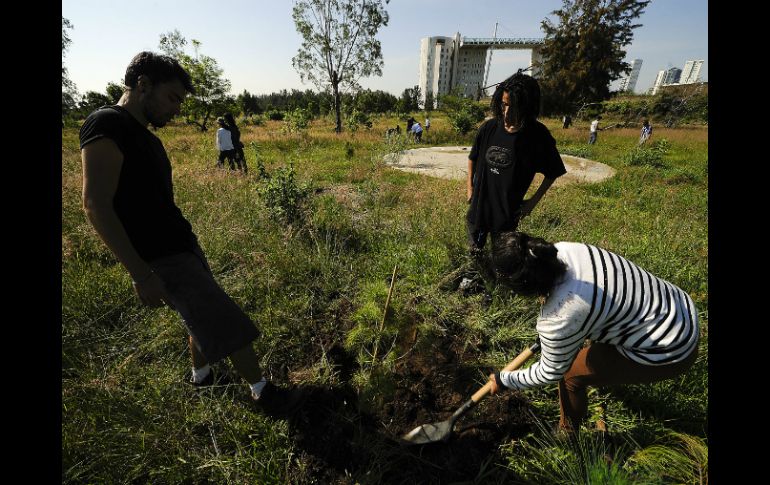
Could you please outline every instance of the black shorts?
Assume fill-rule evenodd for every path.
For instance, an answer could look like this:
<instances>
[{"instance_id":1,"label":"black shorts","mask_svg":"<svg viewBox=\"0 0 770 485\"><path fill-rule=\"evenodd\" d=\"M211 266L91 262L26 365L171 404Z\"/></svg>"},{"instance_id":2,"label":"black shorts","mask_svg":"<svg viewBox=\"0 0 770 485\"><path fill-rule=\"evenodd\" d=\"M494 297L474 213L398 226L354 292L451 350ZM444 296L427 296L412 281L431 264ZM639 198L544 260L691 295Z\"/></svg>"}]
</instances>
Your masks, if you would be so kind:
<instances>
[{"instance_id":1,"label":"black shorts","mask_svg":"<svg viewBox=\"0 0 770 485\"><path fill-rule=\"evenodd\" d=\"M197 347L210 363L214 363L247 346L261 334L253 322L225 292L215 280L202 250L197 246L192 250L153 260L150 264L153 270L163 281L170 298L169 305L180 314L187 329Z\"/></svg>"}]
</instances>

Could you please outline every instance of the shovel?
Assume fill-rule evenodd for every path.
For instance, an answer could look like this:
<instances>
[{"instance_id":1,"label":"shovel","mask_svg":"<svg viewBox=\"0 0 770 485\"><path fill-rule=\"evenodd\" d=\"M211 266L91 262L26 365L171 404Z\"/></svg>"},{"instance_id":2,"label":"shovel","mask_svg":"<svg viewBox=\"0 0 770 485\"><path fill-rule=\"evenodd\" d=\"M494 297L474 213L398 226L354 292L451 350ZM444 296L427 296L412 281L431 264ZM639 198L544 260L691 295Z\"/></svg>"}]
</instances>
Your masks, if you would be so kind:
<instances>
[{"instance_id":1,"label":"shovel","mask_svg":"<svg viewBox=\"0 0 770 485\"><path fill-rule=\"evenodd\" d=\"M488 383L471 396L471 398L466 402L447 420L441 422L421 425L401 437L400 442L404 445L412 445L432 443L442 441L446 442L450 437L456 421L468 411L477 405L492 389L492 382L486 382ZM502 370L507 371L512 371L517 369L522 365L536 352L540 349L540 344L538 340L533 345L526 349L521 353Z\"/></svg>"}]
</instances>

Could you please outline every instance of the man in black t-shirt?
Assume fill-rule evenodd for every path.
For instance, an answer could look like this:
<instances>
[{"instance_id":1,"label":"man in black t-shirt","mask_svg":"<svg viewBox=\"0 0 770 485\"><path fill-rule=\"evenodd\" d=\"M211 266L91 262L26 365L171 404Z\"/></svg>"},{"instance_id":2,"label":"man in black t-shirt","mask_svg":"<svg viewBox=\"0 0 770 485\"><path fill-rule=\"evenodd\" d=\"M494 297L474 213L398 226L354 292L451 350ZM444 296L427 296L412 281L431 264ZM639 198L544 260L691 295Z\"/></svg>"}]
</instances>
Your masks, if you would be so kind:
<instances>
[{"instance_id":1,"label":"man in black t-shirt","mask_svg":"<svg viewBox=\"0 0 770 485\"><path fill-rule=\"evenodd\" d=\"M83 196L86 215L99 236L131 275L135 292L144 305L156 307L166 304L179 312L190 335L189 344L193 365L191 383L197 386L212 385L215 380L209 365L227 357L250 385L253 398L267 411L290 409L298 403L298 393L278 388L264 379L251 343L259 334L253 322L222 289L215 280L191 226L174 202L171 164L161 141L146 128L149 123L156 128L164 126L179 112L181 104L188 92L194 92L189 74L171 57L142 51L130 62L125 75L126 91L116 105L103 107L90 114L81 128L80 139L83 167Z\"/></svg>"},{"instance_id":2,"label":"man in black t-shirt","mask_svg":"<svg viewBox=\"0 0 770 485\"><path fill-rule=\"evenodd\" d=\"M536 119L540 110L540 89L538 83L533 77L518 72L498 85L492 98L491 106L494 117L481 125L468 158L467 197L469 205L466 220L470 250L478 270L487 281L493 278L482 258L483 250L488 235L492 235L492 245L500 232L516 230L521 219L532 212L557 177L566 173L566 169L557 150L555 141L547 128ZM545 178L531 198L523 200L536 174L541 173Z\"/></svg>"}]
</instances>

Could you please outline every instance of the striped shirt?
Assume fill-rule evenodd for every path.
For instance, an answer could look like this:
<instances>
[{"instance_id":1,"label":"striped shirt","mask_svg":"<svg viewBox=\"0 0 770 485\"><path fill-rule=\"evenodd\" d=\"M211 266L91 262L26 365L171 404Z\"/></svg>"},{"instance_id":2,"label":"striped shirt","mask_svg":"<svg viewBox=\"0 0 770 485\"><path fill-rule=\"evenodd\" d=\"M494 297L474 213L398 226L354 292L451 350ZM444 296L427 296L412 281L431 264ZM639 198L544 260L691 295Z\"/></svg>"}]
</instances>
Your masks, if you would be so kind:
<instances>
[{"instance_id":1,"label":"striped shirt","mask_svg":"<svg viewBox=\"0 0 770 485\"><path fill-rule=\"evenodd\" d=\"M541 359L527 369L500 373L503 384L509 388L522 389L558 382L570 367L586 339L616 346L621 354L636 362L647 365L664 365L683 361L698 345L699 331L697 310L690 296L675 285L654 276L626 259L606 250L584 243L560 242L555 244L558 251L557 257L568 266L564 278L553 290L542 307L536 326L541 342Z\"/></svg>"}]
</instances>

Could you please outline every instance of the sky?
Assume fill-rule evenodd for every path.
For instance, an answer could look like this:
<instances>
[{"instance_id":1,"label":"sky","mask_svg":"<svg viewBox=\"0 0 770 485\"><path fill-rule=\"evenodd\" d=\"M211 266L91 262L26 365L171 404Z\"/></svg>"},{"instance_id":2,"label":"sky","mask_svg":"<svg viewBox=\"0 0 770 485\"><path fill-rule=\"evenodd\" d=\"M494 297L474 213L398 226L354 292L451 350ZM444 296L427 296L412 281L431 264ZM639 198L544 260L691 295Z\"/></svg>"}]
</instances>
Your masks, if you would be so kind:
<instances>
[{"instance_id":1,"label":"sky","mask_svg":"<svg viewBox=\"0 0 770 485\"><path fill-rule=\"evenodd\" d=\"M129 4L112 0L62 0L62 14L73 26L68 32L72 42L62 61L80 94L89 91L105 92L108 82L120 83L131 58L142 50L158 51L160 35L177 29L188 40L195 39L201 42L200 52L215 59L232 85L231 93L265 94L283 89L317 89L311 83L302 83L291 62L302 44L291 17L293 0L133 0ZM452 36L457 32L466 37L492 37L497 22L497 37L542 38L541 22L562 5L561 0L392 0L385 5L390 17L388 25L381 28L377 36L382 46L384 65L382 77L362 78L359 82L364 88L384 90L396 95L418 83L421 38L433 36ZM635 29L632 43L625 47L627 63L637 58L644 60L634 92L644 92L653 85L658 71L674 67L682 68L687 60L702 59L701 80L708 81L708 0L653 0L635 22L643 25ZM489 84L499 82L518 69L529 66L530 52L523 50L494 50L488 77ZM610 87L617 88L618 80Z\"/></svg>"}]
</instances>

